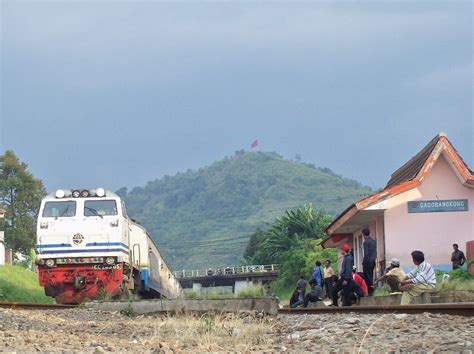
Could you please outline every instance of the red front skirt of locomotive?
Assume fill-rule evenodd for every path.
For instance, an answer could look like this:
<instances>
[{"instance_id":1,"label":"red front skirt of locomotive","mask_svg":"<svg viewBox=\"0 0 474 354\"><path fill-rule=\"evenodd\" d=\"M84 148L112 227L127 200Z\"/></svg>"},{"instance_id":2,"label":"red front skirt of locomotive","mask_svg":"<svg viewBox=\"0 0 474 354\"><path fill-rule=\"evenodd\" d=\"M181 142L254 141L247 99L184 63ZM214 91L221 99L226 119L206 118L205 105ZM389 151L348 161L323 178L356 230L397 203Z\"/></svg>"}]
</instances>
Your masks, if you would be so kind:
<instances>
[{"instance_id":1,"label":"red front skirt of locomotive","mask_svg":"<svg viewBox=\"0 0 474 354\"><path fill-rule=\"evenodd\" d=\"M59 265L50 268L43 265L38 266L40 285L44 287L46 295L54 297L57 303L71 304L75 304L79 303L85 299L97 299L106 295L115 296L120 293L123 280L123 264L119 263L112 266L108 266L103 264L75 264Z\"/></svg>"}]
</instances>

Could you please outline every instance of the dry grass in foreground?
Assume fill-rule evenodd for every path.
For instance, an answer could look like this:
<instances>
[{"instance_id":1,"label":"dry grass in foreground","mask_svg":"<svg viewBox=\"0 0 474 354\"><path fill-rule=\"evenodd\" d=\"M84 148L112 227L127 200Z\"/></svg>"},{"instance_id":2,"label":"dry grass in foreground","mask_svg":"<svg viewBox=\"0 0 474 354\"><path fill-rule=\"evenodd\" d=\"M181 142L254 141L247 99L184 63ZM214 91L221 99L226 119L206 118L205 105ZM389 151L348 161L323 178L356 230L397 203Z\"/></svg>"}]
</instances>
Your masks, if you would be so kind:
<instances>
[{"instance_id":1,"label":"dry grass in foreground","mask_svg":"<svg viewBox=\"0 0 474 354\"><path fill-rule=\"evenodd\" d=\"M156 318L144 318L140 320L140 326L147 325L154 329L154 334L148 338L151 342L160 343L160 347L165 350L170 349L175 349L199 351L213 351L232 350L241 351L270 350L274 348L274 337L278 323L274 318L265 317L260 319L250 315L220 314L206 314L202 315L190 314L183 314L176 316L168 316Z\"/></svg>"}]
</instances>

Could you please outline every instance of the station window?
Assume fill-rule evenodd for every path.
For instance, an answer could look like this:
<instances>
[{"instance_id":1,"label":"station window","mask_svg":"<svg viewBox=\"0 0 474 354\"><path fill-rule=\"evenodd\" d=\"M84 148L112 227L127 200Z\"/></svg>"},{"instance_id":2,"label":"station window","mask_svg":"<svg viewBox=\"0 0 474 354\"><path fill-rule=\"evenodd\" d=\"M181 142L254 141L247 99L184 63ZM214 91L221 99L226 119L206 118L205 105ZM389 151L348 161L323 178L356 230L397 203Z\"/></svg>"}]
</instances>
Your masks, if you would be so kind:
<instances>
[{"instance_id":1,"label":"station window","mask_svg":"<svg viewBox=\"0 0 474 354\"><path fill-rule=\"evenodd\" d=\"M42 217L72 217L76 215L76 201L55 201L53 202L46 202L44 207Z\"/></svg>"},{"instance_id":2,"label":"station window","mask_svg":"<svg viewBox=\"0 0 474 354\"><path fill-rule=\"evenodd\" d=\"M118 214L117 210L117 206L115 200L94 200L90 201L85 201L84 208L84 216L97 216L116 215Z\"/></svg>"}]
</instances>

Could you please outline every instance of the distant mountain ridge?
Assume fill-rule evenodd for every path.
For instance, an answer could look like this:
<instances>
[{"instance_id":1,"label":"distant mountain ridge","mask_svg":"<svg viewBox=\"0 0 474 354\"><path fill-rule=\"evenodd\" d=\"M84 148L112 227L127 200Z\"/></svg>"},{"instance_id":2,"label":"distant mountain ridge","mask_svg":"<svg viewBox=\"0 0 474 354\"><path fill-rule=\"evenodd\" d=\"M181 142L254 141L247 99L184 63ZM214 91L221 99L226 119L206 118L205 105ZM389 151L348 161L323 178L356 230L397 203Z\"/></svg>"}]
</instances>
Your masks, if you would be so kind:
<instances>
[{"instance_id":1,"label":"distant mountain ridge","mask_svg":"<svg viewBox=\"0 0 474 354\"><path fill-rule=\"evenodd\" d=\"M238 151L234 156L228 157L195 171L189 170L172 177L168 176L148 182L144 187L136 187L128 193L125 187L117 191L125 200L129 215L144 225L160 247L168 264L175 270L239 264L250 234L258 227L280 215L287 209L311 203L317 208L321 207L334 216L353 202L372 192L370 188L363 186L358 182L337 175L327 168L318 168L313 165L285 159L276 153L268 152L250 152Z\"/></svg>"}]
</instances>

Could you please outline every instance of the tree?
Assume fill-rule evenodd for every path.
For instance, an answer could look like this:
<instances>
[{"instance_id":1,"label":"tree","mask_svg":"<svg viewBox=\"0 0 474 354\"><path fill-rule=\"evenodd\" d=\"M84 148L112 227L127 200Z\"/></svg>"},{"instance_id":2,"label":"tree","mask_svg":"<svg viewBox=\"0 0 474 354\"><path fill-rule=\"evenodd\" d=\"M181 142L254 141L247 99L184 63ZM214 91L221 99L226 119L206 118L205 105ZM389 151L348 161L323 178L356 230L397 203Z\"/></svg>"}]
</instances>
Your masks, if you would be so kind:
<instances>
[{"instance_id":1,"label":"tree","mask_svg":"<svg viewBox=\"0 0 474 354\"><path fill-rule=\"evenodd\" d=\"M283 216L276 218L275 222L268 225L265 230L258 229L250 238L244 257L247 264L263 264L276 263L280 265L280 272L278 280L272 286L277 293L284 294L293 289L300 274L310 277L315 260L323 261L329 259L334 262L337 260L337 253L334 249L323 250L320 243L325 234L325 229L333 219L321 210L316 210L309 204L294 210L287 210Z\"/></svg>"},{"instance_id":2,"label":"tree","mask_svg":"<svg viewBox=\"0 0 474 354\"><path fill-rule=\"evenodd\" d=\"M0 203L5 210L5 240L7 247L12 248L15 253L19 252L25 255L29 255L31 250L35 246L36 232L36 221L41 200L47 193L41 180L37 179L28 171L28 167L26 163L20 161L13 151L8 150L2 155L0 155Z\"/></svg>"},{"instance_id":3,"label":"tree","mask_svg":"<svg viewBox=\"0 0 474 354\"><path fill-rule=\"evenodd\" d=\"M325 235L325 229L333 219L321 210L316 211L313 206L309 204L294 210L287 210L283 216L276 218L275 222L269 225L265 231L258 230L255 234L251 236L249 247L254 250L253 254L247 253L247 257L250 256L255 263L264 263L268 262L275 263L280 263L283 254L290 249L297 245L301 241L307 239L322 239Z\"/></svg>"}]
</instances>

